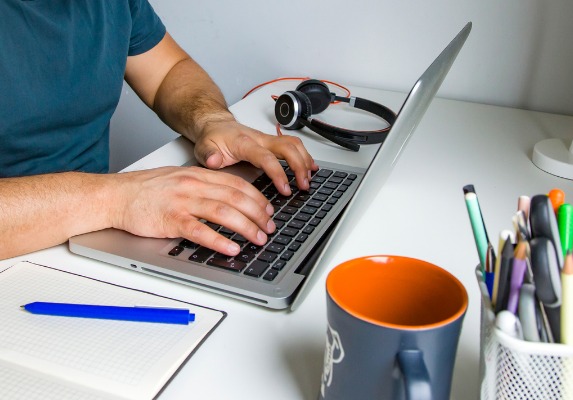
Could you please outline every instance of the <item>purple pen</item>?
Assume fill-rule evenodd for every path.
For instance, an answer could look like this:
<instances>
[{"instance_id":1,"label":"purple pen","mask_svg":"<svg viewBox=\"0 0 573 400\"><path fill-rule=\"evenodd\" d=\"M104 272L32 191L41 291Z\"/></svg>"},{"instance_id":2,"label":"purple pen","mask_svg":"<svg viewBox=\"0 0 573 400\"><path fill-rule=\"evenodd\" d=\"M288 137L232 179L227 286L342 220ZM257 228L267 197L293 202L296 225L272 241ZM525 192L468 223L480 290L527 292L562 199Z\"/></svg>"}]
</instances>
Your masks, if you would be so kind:
<instances>
[{"instance_id":1,"label":"purple pen","mask_svg":"<svg viewBox=\"0 0 573 400\"><path fill-rule=\"evenodd\" d=\"M527 243L524 241L520 241L516 249L511 271L510 289L508 301L507 310L515 314L517 314L519 295L520 290L524 280L525 273L527 268L526 259L526 249Z\"/></svg>"}]
</instances>

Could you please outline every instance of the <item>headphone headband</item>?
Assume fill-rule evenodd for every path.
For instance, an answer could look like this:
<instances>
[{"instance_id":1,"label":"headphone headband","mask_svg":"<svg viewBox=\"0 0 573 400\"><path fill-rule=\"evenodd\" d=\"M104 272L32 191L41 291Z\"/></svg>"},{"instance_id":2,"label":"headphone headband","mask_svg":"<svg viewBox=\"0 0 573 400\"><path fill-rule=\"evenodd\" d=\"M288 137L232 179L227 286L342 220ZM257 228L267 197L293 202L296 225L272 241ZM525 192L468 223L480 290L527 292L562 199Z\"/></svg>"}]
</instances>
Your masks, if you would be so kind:
<instances>
[{"instance_id":1,"label":"headphone headband","mask_svg":"<svg viewBox=\"0 0 573 400\"><path fill-rule=\"evenodd\" d=\"M277 98L275 105L275 117L283 128L292 130L306 127L339 145L354 151L358 151L361 144L375 144L382 143L386 138L391 127L396 119L396 114L390 109L373 101L357 97L339 97L330 92L327 85L319 80L312 79L303 82L297 86L297 90L286 92ZM387 122L387 126L378 130L358 131L330 125L311 116L323 111L334 101L338 101L347 103L352 107L374 114Z\"/></svg>"}]
</instances>

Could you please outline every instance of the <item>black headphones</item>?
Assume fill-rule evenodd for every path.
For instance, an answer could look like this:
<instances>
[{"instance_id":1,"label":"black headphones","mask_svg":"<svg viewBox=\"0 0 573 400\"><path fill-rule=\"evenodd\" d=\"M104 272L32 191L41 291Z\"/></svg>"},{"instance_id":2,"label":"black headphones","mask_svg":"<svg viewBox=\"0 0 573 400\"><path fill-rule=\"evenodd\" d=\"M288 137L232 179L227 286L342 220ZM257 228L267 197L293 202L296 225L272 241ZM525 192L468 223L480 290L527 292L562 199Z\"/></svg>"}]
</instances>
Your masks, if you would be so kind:
<instances>
[{"instance_id":1,"label":"black headphones","mask_svg":"<svg viewBox=\"0 0 573 400\"><path fill-rule=\"evenodd\" d=\"M356 97L340 97L331 92L326 84L319 80L312 79L304 81L297 86L295 91L287 91L276 99L275 108L275 116L280 125L284 128L290 130L300 129L306 127L337 144L353 151L358 151L361 144L374 144L381 143L385 140L392 125L396 119L396 114L388 108L378 103L369 100ZM312 118L312 114L317 114L323 111L334 101L346 102L351 106L374 114L386 121L389 125L381 130L367 131L356 131L334 126Z\"/></svg>"}]
</instances>

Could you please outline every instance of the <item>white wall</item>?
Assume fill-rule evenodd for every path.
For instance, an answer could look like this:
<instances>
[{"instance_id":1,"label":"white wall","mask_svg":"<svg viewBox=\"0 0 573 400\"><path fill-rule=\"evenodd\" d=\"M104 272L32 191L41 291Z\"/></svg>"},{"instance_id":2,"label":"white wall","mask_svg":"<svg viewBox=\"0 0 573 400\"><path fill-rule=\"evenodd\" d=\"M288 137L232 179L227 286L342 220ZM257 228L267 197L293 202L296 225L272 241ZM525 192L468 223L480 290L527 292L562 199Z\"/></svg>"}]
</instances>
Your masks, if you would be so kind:
<instances>
[{"instance_id":1,"label":"white wall","mask_svg":"<svg viewBox=\"0 0 573 400\"><path fill-rule=\"evenodd\" d=\"M438 94L442 97L573 115L573 0L561 0L281 0L214 0L208 1L150 0L171 34L211 75L221 88L229 104L236 102L252 87L264 81L283 76L309 76L341 83L407 92L414 81L468 20L473 22L472 33ZM126 85L118 109L112 121L111 168L116 170L134 161L176 136L147 109Z\"/></svg>"}]
</instances>

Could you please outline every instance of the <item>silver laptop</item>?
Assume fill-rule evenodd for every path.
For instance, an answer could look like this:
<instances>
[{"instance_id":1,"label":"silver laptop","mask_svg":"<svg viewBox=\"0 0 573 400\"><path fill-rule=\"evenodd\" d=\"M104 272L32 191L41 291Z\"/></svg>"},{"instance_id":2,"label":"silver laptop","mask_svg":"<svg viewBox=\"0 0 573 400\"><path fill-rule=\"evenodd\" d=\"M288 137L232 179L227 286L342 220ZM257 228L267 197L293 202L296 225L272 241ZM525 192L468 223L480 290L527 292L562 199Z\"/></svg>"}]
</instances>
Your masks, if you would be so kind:
<instances>
[{"instance_id":1,"label":"silver laptop","mask_svg":"<svg viewBox=\"0 0 573 400\"><path fill-rule=\"evenodd\" d=\"M213 229L239 243L243 249L239 255L231 258L183 239L157 239L140 237L115 229L108 229L80 235L70 239L69 246L72 252L143 273L218 293L273 309L295 309L301 302L317 271L327 264L352 229L352 222L368 207L388 177L411 136L435 95L471 30L471 23L468 23L415 83L399 112L396 121L366 170L334 163L328 160L316 160L321 169L312 177L312 189L308 192L299 192L294 185L293 195L287 198L280 195L263 172L245 164L228 168L230 172L238 174L251 182L268 197L275 208L274 220L278 228L264 246L257 246L224 227L205 221ZM282 164L288 177L292 175L287 165Z\"/></svg>"}]
</instances>

